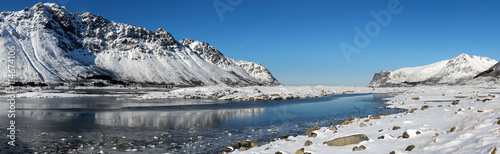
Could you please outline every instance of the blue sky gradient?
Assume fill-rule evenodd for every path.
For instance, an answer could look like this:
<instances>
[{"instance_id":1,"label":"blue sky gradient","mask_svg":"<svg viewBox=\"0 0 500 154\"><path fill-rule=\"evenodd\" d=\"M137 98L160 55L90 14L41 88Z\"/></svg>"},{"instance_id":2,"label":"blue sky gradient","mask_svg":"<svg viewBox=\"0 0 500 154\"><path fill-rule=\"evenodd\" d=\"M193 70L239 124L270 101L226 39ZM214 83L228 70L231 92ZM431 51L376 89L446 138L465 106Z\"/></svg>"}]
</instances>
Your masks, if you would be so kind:
<instances>
[{"instance_id":1,"label":"blue sky gradient","mask_svg":"<svg viewBox=\"0 0 500 154\"><path fill-rule=\"evenodd\" d=\"M68 0L48 0L44 1L20 0L2 2L0 10L17 11L40 2L49 2L64 6L73 12L91 12L113 21L143 26L153 31L161 27L172 33L176 39L190 38L210 43L230 58L259 62L269 69L277 79L286 85L325 85L364 86L369 83L374 73L384 70L395 70L402 67L420 66L455 57L462 53L488 57L500 61L500 17L500 1L492 0L473 1L469 0L376 0L338 0L310 1L296 0L282 1L260 0L191 0L175 1L171 0L159 1L144 0L136 1L126 0L118 1L88 0L84 1ZM399 14L391 14L391 19L386 27L381 26L378 34L370 38L371 42L358 53L352 54L350 63L339 46L342 41L354 46L354 39L357 34L354 30L356 26L363 30L368 23L375 20L370 11L388 10L388 4L396 5L402 9ZM214 4L226 11L220 17Z\"/></svg>"}]
</instances>

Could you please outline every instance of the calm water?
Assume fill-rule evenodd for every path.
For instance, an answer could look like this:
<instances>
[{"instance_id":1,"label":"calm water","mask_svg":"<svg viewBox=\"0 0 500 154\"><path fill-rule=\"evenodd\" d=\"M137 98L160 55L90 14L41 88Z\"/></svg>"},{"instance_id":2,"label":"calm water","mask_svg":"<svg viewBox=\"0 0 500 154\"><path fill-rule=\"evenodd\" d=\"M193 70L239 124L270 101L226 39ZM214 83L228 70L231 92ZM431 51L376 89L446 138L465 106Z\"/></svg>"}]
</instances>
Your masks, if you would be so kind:
<instances>
[{"instance_id":1,"label":"calm water","mask_svg":"<svg viewBox=\"0 0 500 154\"><path fill-rule=\"evenodd\" d=\"M117 137L137 145L154 145L154 148L137 146L130 146L122 147L122 150L133 149L144 152L196 152L200 150L208 152L218 152L224 147L231 145L235 142L247 139L264 144L273 138L302 134L306 128L318 125L327 126L338 123L344 119L372 114L402 112L395 109L385 109L384 98L389 96L385 94L346 94L319 98L273 101L239 102L199 99L193 100L179 99L138 100L133 97L107 97L75 98L40 99L18 98L16 105L16 122L21 131L17 137L31 148L35 144L42 144L48 141L60 142L60 138L71 138L70 136L81 136L90 141L81 143L75 139L76 144L84 144L80 150L85 152L112 151L113 146L104 144L109 140L113 140ZM0 101L0 115L7 115L8 104L5 99ZM2 128L7 126L7 116L0 117ZM46 131L49 135L41 136ZM1 131L4 137L5 131Z\"/></svg>"}]
</instances>

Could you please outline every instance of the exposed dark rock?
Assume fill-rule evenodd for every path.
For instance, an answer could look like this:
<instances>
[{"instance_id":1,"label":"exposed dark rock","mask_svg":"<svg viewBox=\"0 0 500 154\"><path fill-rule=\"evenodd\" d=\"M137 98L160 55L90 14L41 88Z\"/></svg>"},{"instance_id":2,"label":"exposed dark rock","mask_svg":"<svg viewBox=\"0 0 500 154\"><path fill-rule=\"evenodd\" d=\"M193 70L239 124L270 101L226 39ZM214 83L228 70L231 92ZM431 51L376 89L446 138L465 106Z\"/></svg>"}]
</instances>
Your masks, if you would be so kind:
<instances>
[{"instance_id":1,"label":"exposed dark rock","mask_svg":"<svg viewBox=\"0 0 500 154\"><path fill-rule=\"evenodd\" d=\"M430 106L429 105L425 105L421 107L421 110L425 110L430 108Z\"/></svg>"},{"instance_id":2,"label":"exposed dark rock","mask_svg":"<svg viewBox=\"0 0 500 154\"><path fill-rule=\"evenodd\" d=\"M310 129L307 129L305 133L303 135L310 137L316 137L317 135L318 134L312 132L316 129L312 128L308 128Z\"/></svg>"},{"instance_id":3,"label":"exposed dark rock","mask_svg":"<svg viewBox=\"0 0 500 154\"><path fill-rule=\"evenodd\" d=\"M380 119L382 118L378 115L372 116L374 115L370 115L369 118L370 119Z\"/></svg>"},{"instance_id":4,"label":"exposed dark rock","mask_svg":"<svg viewBox=\"0 0 500 154\"><path fill-rule=\"evenodd\" d=\"M231 148L227 147L222 150L224 152L232 152L234 150Z\"/></svg>"},{"instance_id":5,"label":"exposed dark rock","mask_svg":"<svg viewBox=\"0 0 500 154\"><path fill-rule=\"evenodd\" d=\"M304 154L304 150L306 149L302 148L298 150L294 153L297 154Z\"/></svg>"},{"instance_id":6,"label":"exposed dark rock","mask_svg":"<svg viewBox=\"0 0 500 154\"><path fill-rule=\"evenodd\" d=\"M359 127L365 127L368 126L364 123L360 123Z\"/></svg>"},{"instance_id":7,"label":"exposed dark rock","mask_svg":"<svg viewBox=\"0 0 500 154\"><path fill-rule=\"evenodd\" d=\"M304 144L304 146L309 146L313 144L313 142L309 140L307 140Z\"/></svg>"},{"instance_id":8,"label":"exposed dark rock","mask_svg":"<svg viewBox=\"0 0 500 154\"><path fill-rule=\"evenodd\" d=\"M240 146L239 151L245 151L249 148L245 147L241 147Z\"/></svg>"},{"instance_id":9,"label":"exposed dark rock","mask_svg":"<svg viewBox=\"0 0 500 154\"><path fill-rule=\"evenodd\" d=\"M393 130L397 130L402 128L399 126L395 126L391 129Z\"/></svg>"},{"instance_id":10,"label":"exposed dark rock","mask_svg":"<svg viewBox=\"0 0 500 154\"><path fill-rule=\"evenodd\" d=\"M410 137L408 133L406 132L404 132L402 136L404 138L409 138Z\"/></svg>"},{"instance_id":11,"label":"exposed dark rock","mask_svg":"<svg viewBox=\"0 0 500 154\"><path fill-rule=\"evenodd\" d=\"M328 129L334 131L338 130L336 126L335 125L331 125Z\"/></svg>"},{"instance_id":12,"label":"exposed dark rock","mask_svg":"<svg viewBox=\"0 0 500 154\"><path fill-rule=\"evenodd\" d=\"M407 151L412 151L415 147L415 145L410 145L404 150Z\"/></svg>"},{"instance_id":13,"label":"exposed dark rock","mask_svg":"<svg viewBox=\"0 0 500 154\"><path fill-rule=\"evenodd\" d=\"M359 146L355 146L353 149L353 151L363 151L367 149L366 146L362 145L361 146L357 147Z\"/></svg>"}]
</instances>

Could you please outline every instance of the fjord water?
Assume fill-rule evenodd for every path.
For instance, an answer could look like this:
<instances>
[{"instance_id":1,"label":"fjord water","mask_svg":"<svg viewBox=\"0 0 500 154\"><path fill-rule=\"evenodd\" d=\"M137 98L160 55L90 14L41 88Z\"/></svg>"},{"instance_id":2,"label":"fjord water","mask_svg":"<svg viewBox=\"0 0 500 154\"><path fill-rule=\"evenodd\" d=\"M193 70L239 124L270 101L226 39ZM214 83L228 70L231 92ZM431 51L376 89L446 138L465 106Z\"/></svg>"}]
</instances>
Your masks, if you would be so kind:
<instances>
[{"instance_id":1,"label":"fjord water","mask_svg":"<svg viewBox=\"0 0 500 154\"><path fill-rule=\"evenodd\" d=\"M44 99L18 98L16 105L16 123L20 131L18 140L26 142L31 141L27 147L31 144L45 144L61 142L62 138L76 142L74 147L56 147L59 148L78 149L87 152L122 150L150 152L170 152L174 151L189 152L195 152L201 150L209 152L220 152L222 148L232 145L236 142L248 139L263 144L267 143L270 139L302 134L307 128L315 126L327 126L337 124L342 120L352 117L389 113L402 112L397 109L385 109L384 98L389 96L385 94L345 94L318 98L272 101L256 101L252 102L240 101L225 101L202 99L171 99L139 100L132 96L124 97L84 97ZM7 115L8 102L2 101L0 115ZM7 126L7 116L0 117L2 129ZM0 131L4 137L6 131ZM44 132L49 135L42 135Z\"/></svg>"}]
</instances>

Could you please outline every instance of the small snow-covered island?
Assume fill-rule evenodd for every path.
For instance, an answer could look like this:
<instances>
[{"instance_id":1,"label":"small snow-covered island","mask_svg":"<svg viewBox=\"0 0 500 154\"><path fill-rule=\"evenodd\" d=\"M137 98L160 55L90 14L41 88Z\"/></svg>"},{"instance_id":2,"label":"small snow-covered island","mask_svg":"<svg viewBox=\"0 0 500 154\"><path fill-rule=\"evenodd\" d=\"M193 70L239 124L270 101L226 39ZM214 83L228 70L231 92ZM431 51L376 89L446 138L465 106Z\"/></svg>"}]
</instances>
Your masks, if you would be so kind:
<instances>
[{"instance_id":1,"label":"small snow-covered island","mask_svg":"<svg viewBox=\"0 0 500 154\"><path fill-rule=\"evenodd\" d=\"M69 7L53 3L38 3L18 11L4 11L0 13L0 54L1 59L0 120L0 153L227 153L282 154L379 153L383 154L418 153L500 153L500 62L494 59L497 52L483 52L487 55L436 53L444 58L428 53L424 66L414 65L422 62L394 59L382 65L370 64L374 59L385 57L366 52L355 52L337 57L365 55L376 57L362 65L376 65L379 72L362 78L365 84L352 86L309 84L296 84L291 82L308 74L299 72L301 68L310 72L319 70L306 64L313 63L315 67L332 67L330 63L319 63L316 47L304 48L300 46L318 46L322 43L300 39L301 43L287 42L291 47L280 46L284 41L261 45L274 49L273 44L283 49L300 48L301 56L294 52L274 57L276 61L290 57L296 58L289 65L296 63L304 66L266 68L264 63L252 62L267 52L253 51L243 55L257 55L248 60L236 60L225 55L226 51L220 50L209 43L188 38L178 39L165 29L159 28L153 31L148 28L114 21L93 13L72 12ZM400 26L401 16L412 13L412 8L397 9L400 3L389 2L388 9L369 13L379 25L377 30L390 31L390 26ZM372 50L378 47L376 37L393 41L396 34L388 32L389 36L379 36L373 33L377 26L365 28L355 27L354 48ZM214 1L214 5L217 15L217 23L229 20L231 12L245 11L248 6L244 3ZM353 73L346 78L354 80L361 79L351 69L362 68L353 62L320 72L332 71L335 75L325 73L325 77ZM193 17L189 19L184 15L175 14L186 19L172 18L168 23L179 24L185 21L199 20L198 24L213 28L216 24ZM245 44L232 49L247 48L255 40L275 32L268 31L264 34L252 34ZM361 47L355 43L361 39L372 39L373 46ZM307 25L289 24L294 35L312 37L293 28ZM297 77L283 82L277 80L286 75L274 76L271 71ZM274 22L259 29L266 31L274 26ZM298 73L288 73L281 69L297 69ZM393 63L412 67L388 66ZM487 49L495 50L498 45L494 44ZM392 69L396 71L382 71L378 68ZM246 57L233 52L234 57ZM316 57L309 58L309 53Z\"/></svg>"}]
</instances>

